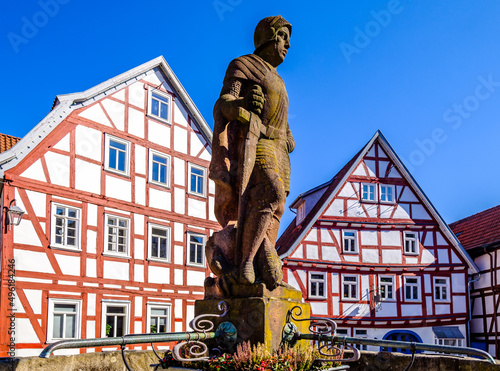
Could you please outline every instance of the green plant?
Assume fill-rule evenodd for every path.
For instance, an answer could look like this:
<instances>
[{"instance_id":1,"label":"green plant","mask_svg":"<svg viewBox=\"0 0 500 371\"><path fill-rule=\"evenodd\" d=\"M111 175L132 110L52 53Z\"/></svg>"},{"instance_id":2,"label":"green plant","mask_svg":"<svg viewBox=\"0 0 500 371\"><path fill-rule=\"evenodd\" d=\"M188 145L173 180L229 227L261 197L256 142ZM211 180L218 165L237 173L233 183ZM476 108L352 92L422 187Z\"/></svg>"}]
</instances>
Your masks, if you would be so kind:
<instances>
[{"instance_id":1,"label":"green plant","mask_svg":"<svg viewBox=\"0 0 500 371\"><path fill-rule=\"evenodd\" d=\"M110 324L106 324L106 336L108 336L108 338L111 332L112 326Z\"/></svg>"}]
</instances>

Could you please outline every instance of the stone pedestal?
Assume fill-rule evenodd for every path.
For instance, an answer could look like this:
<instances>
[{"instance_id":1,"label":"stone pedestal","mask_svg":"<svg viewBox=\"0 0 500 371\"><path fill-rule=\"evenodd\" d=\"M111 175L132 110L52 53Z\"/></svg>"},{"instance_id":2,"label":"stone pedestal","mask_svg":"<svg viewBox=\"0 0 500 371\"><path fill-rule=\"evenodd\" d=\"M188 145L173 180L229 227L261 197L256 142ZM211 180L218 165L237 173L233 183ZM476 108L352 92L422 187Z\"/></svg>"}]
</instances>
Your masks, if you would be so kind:
<instances>
[{"instance_id":1,"label":"stone pedestal","mask_svg":"<svg viewBox=\"0 0 500 371\"><path fill-rule=\"evenodd\" d=\"M225 317L212 319L216 327L223 322L231 322L237 328L238 334L237 344L248 341L254 344L263 343L270 352L279 348L282 336L282 331L285 324L288 311L295 306L300 306L302 310L301 318L310 318L310 304L302 302L302 293L292 288L280 287L272 291L268 291L263 284L251 285L251 296L243 298L215 299L199 300L195 302L195 315L208 314L221 314L217 306L220 301L225 301L228 307L228 312ZM309 322L296 322L299 332L308 333Z\"/></svg>"}]
</instances>

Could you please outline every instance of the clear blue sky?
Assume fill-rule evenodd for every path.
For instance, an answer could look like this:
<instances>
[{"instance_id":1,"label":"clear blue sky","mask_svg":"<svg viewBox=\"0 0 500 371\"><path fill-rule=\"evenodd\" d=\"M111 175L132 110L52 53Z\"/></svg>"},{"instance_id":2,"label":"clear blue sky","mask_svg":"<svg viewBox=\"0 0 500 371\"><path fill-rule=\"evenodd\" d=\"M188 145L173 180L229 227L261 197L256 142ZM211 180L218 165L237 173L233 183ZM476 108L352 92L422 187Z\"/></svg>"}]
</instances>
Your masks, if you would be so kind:
<instances>
[{"instance_id":1,"label":"clear blue sky","mask_svg":"<svg viewBox=\"0 0 500 371\"><path fill-rule=\"evenodd\" d=\"M257 21L266 16L280 14L293 24L290 50L284 64L277 69L286 82L290 100L290 125L297 142L297 149L292 155L292 189L288 204L299 194L328 180L380 129L409 168L419 184L447 222L452 222L500 203L500 171L498 163L500 134L500 2L493 0L414 1L342 0L317 2L242 0L167 1L163 0L141 1L51 0L4 2L0 25L0 64L3 75L0 103L2 114L0 132L22 137L47 114L56 95L82 91L160 55L164 56L212 128L212 107L219 94L225 69L232 58L253 51L253 31ZM282 224L287 224L293 216L289 211Z\"/></svg>"}]
</instances>

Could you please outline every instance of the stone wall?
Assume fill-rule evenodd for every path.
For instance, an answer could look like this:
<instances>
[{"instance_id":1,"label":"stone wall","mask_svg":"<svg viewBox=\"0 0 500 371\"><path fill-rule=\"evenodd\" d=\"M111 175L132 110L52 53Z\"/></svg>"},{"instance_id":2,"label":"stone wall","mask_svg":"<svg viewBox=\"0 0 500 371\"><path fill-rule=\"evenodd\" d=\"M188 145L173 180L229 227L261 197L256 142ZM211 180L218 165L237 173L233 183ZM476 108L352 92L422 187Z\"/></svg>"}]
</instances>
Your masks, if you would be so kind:
<instances>
[{"instance_id":1,"label":"stone wall","mask_svg":"<svg viewBox=\"0 0 500 371\"><path fill-rule=\"evenodd\" d=\"M73 356L55 356L48 359L33 357L14 359L7 358L0 360L0 371L30 371L34 370L41 371L126 371L120 352L105 352L103 353L90 353ZM487 362L473 359L440 355L417 355L411 371L423 370L428 371L487 371L491 370L500 371L500 364L494 365ZM378 370L391 371L404 371L411 361L411 356L397 353L377 352L362 352L361 360L350 364L352 371L374 371ZM152 352L142 351L126 351L127 357L130 367L135 371L155 370L149 365L157 363L157 358Z\"/></svg>"}]
</instances>

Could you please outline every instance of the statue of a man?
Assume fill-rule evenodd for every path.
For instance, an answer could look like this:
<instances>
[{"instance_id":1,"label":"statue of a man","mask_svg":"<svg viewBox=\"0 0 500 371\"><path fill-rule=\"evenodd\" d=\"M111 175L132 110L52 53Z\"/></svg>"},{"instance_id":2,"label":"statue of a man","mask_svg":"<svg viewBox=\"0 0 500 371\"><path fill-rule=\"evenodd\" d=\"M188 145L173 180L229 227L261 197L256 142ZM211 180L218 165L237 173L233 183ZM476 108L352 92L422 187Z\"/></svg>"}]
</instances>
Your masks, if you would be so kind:
<instances>
[{"instance_id":1,"label":"statue of a man","mask_svg":"<svg viewBox=\"0 0 500 371\"><path fill-rule=\"evenodd\" d=\"M283 62L290 46L291 25L281 16L266 17L258 23L254 35L255 53L236 58L229 64L223 83L221 94L214 107L214 129L212 161L210 165L210 177L215 183L215 216L224 229L220 232L216 232L207 245L207 257L212 271L217 275L222 292L231 292L228 286L250 285L262 281L270 291L282 283L282 265L275 249L280 220L284 212L285 200L289 192L290 176L289 153L294 149L295 143L288 125L288 98L284 83L275 68Z\"/></svg>"}]
</instances>

